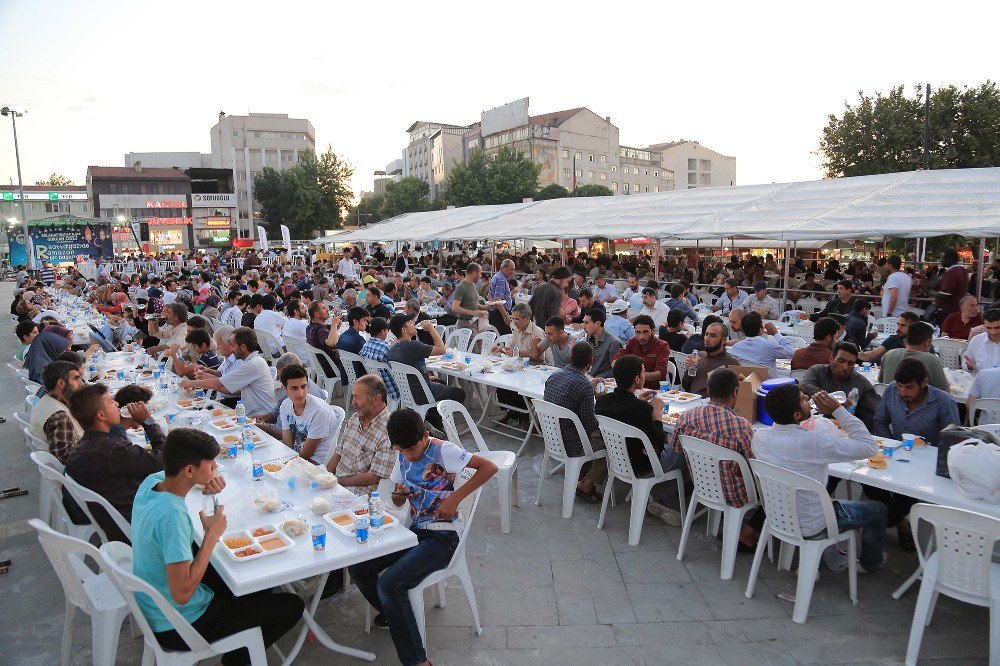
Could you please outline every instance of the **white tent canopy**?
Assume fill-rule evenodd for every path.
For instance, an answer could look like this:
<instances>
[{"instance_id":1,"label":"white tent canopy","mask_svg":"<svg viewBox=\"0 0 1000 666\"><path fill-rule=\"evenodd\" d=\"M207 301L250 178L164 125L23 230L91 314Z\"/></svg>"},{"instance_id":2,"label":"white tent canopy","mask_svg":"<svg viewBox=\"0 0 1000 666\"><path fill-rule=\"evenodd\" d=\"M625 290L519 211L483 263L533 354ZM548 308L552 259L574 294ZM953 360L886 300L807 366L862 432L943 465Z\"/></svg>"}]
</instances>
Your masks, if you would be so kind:
<instances>
[{"instance_id":1,"label":"white tent canopy","mask_svg":"<svg viewBox=\"0 0 1000 666\"><path fill-rule=\"evenodd\" d=\"M793 183L691 189L629 196L572 198L492 206L478 206L402 215L338 237L337 242L377 241L492 240L646 236L666 240L735 238L776 240L827 240L868 238L875 234L908 238L955 234L971 237L1000 237L1000 168L919 171Z\"/></svg>"}]
</instances>

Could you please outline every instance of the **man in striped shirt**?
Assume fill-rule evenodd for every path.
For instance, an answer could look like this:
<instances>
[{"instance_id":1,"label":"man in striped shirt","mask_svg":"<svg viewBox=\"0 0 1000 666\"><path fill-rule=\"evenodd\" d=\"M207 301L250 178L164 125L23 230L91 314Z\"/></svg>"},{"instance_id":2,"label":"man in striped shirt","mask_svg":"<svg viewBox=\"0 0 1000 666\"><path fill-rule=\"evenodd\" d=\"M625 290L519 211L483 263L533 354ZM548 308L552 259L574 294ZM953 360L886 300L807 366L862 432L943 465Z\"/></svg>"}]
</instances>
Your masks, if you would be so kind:
<instances>
[{"instance_id":1,"label":"man in striped shirt","mask_svg":"<svg viewBox=\"0 0 1000 666\"><path fill-rule=\"evenodd\" d=\"M389 344L385 341L388 333L388 323L382 317L373 317L369 323L367 329L370 337L362 347L359 353L361 357L383 363L387 361L387 355L390 349ZM386 369L379 369L379 373L386 387L389 396L397 401L399 397L399 390L390 372Z\"/></svg>"}]
</instances>

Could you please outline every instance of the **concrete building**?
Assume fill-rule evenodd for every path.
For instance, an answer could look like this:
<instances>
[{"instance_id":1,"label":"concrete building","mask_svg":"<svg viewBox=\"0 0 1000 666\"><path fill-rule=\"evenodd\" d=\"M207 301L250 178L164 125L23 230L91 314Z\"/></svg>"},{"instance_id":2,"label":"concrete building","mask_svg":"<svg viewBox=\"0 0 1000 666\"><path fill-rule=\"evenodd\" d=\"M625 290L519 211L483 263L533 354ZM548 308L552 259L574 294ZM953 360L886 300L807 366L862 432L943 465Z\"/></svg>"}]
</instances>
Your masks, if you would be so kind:
<instances>
[{"instance_id":1,"label":"concrete building","mask_svg":"<svg viewBox=\"0 0 1000 666\"><path fill-rule=\"evenodd\" d=\"M210 168L188 168L183 171L191 180L191 206L195 248L225 248L232 247L232 241L235 235L235 223L237 219L237 199L234 188L232 169Z\"/></svg>"},{"instance_id":2,"label":"concrete building","mask_svg":"<svg viewBox=\"0 0 1000 666\"><path fill-rule=\"evenodd\" d=\"M281 171L298 164L300 154L308 149L315 152L315 129L308 120L291 118L286 114L262 113L252 113L247 116L227 115L220 111L218 123L211 129L212 167L234 170L238 210L238 227L241 237L253 237L255 232L249 226L256 227L252 189L253 178L266 166Z\"/></svg>"},{"instance_id":3,"label":"concrete building","mask_svg":"<svg viewBox=\"0 0 1000 666\"><path fill-rule=\"evenodd\" d=\"M24 213L28 222L68 214L80 217L89 217L93 214L86 186L61 186L57 187L30 185L24 185ZM0 185L0 220L21 222L20 192L18 186Z\"/></svg>"},{"instance_id":4,"label":"concrete building","mask_svg":"<svg viewBox=\"0 0 1000 666\"><path fill-rule=\"evenodd\" d=\"M374 195L384 194L386 185L392 182L398 182L404 177L403 172L404 158L399 158L387 164L384 170L374 172L375 177L373 191Z\"/></svg>"},{"instance_id":5,"label":"concrete building","mask_svg":"<svg viewBox=\"0 0 1000 666\"><path fill-rule=\"evenodd\" d=\"M413 176L425 181L430 185L429 199L433 200L438 197L441 184L445 182L454 165L464 161L463 138L470 127L423 121L417 121L408 128L409 142L403 154L402 177Z\"/></svg>"},{"instance_id":6,"label":"concrete building","mask_svg":"<svg viewBox=\"0 0 1000 666\"><path fill-rule=\"evenodd\" d=\"M130 238L128 233L130 223L137 222L140 228L140 241L152 251L188 250L194 247L193 218L191 206L191 179L184 171L174 168L148 168L137 162L133 167L112 167L88 166L86 191L93 203L94 217L110 219L115 225L116 251L137 249L133 240L122 240Z\"/></svg>"},{"instance_id":7,"label":"concrete building","mask_svg":"<svg viewBox=\"0 0 1000 666\"><path fill-rule=\"evenodd\" d=\"M671 142L649 145L646 150L659 153L662 157L662 165L674 172L678 188L692 188L714 186L730 186L735 184L736 174L736 157L723 155L703 146L696 141L682 140Z\"/></svg>"}]
</instances>

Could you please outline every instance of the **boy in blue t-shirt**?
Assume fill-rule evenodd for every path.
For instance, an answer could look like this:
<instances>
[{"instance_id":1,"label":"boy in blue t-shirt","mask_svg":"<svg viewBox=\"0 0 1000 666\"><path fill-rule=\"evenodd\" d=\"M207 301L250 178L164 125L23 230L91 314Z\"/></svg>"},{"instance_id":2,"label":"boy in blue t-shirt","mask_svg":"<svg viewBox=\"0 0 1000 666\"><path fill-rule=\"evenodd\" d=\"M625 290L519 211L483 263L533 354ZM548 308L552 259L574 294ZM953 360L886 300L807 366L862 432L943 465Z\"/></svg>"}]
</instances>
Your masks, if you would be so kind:
<instances>
[{"instance_id":1,"label":"boy in blue t-shirt","mask_svg":"<svg viewBox=\"0 0 1000 666\"><path fill-rule=\"evenodd\" d=\"M137 491L133 506L133 573L156 588L207 641L211 642L255 626L261 627L265 646L269 646L295 625L301 617L304 606L300 598L293 594L266 591L235 598L209 565L213 549L228 527L224 509L221 505L213 516L200 515L204 530L204 539L196 554L192 550L193 525L184 499L197 483L204 485L206 493L218 493L225 487L225 481L216 474L219 445L212 436L195 429L181 428L172 431L166 439L163 451L164 470L146 478ZM187 646L164 615L148 596L140 594L136 599L161 645L167 650L186 650ZM246 648L224 654L221 662L227 666L250 663Z\"/></svg>"},{"instance_id":2,"label":"boy in blue t-shirt","mask_svg":"<svg viewBox=\"0 0 1000 666\"><path fill-rule=\"evenodd\" d=\"M472 454L455 444L430 438L423 420L415 411L406 408L395 411L388 419L387 431L391 445L398 453L390 479L396 483L391 499L398 508L409 498L412 521L411 529L419 541L418 546L349 567L350 575L366 599L379 613L374 622L376 626L389 628L400 661L407 665L429 663L407 594L430 574L447 566L456 550L463 525L458 511L459 503L496 474L497 468L493 462ZM466 468L476 471L459 489L455 487L456 476Z\"/></svg>"}]
</instances>

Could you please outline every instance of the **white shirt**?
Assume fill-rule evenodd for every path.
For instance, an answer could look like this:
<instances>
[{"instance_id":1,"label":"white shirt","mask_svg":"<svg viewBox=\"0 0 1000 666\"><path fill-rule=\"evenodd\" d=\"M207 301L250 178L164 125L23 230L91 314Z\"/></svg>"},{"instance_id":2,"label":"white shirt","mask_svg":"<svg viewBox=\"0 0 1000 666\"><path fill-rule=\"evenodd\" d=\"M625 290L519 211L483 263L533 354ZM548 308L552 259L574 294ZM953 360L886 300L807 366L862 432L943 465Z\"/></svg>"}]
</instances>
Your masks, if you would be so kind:
<instances>
[{"instance_id":1,"label":"white shirt","mask_svg":"<svg viewBox=\"0 0 1000 666\"><path fill-rule=\"evenodd\" d=\"M223 324L231 327L235 329L241 326L242 317L244 313L237 307L234 306L229 308L223 312L220 318Z\"/></svg>"},{"instance_id":2,"label":"white shirt","mask_svg":"<svg viewBox=\"0 0 1000 666\"><path fill-rule=\"evenodd\" d=\"M653 319L654 325L654 331L660 326L666 324L669 308L667 305L657 300L652 308L646 307L645 306L639 311L639 315L648 315Z\"/></svg>"},{"instance_id":3,"label":"white shirt","mask_svg":"<svg viewBox=\"0 0 1000 666\"><path fill-rule=\"evenodd\" d=\"M333 448L340 425L329 404L313 395L307 395L305 406L301 415L296 415L291 399L287 398L280 404L279 421L283 432L291 431L293 439L292 446L296 452L300 452L305 439L319 439L319 444L309 459L318 464L325 465Z\"/></svg>"},{"instance_id":4,"label":"white shirt","mask_svg":"<svg viewBox=\"0 0 1000 666\"><path fill-rule=\"evenodd\" d=\"M969 342L966 352L966 354L973 362L977 371L996 367L1000 367L1000 343L996 343L991 341L987 332L983 332L973 337Z\"/></svg>"},{"instance_id":5,"label":"white shirt","mask_svg":"<svg viewBox=\"0 0 1000 666\"><path fill-rule=\"evenodd\" d=\"M306 337L306 332L309 322L303 319L288 318L282 330L285 336L304 340Z\"/></svg>"},{"instance_id":6,"label":"white shirt","mask_svg":"<svg viewBox=\"0 0 1000 666\"><path fill-rule=\"evenodd\" d=\"M824 424L811 430L801 424L795 425L775 425L769 428L762 428L754 433L751 447L755 458L812 478L825 487L828 477L828 463L845 462L867 458L875 455L879 449L875 439L860 420L840 406L833 414L847 433L847 437L842 437L834 428L826 428ZM819 498L812 492L798 491L797 496L799 521L804 536L812 536L827 528Z\"/></svg>"},{"instance_id":7,"label":"white shirt","mask_svg":"<svg viewBox=\"0 0 1000 666\"><path fill-rule=\"evenodd\" d=\"M592 293L597 300L604 302L617 299L618 295L618 289L610 282L606 282L604 289L596 285L592 289Z\"/></svg>"},{"instance_id":8,"label":"white shirt","mask_svg":"<svg viewBox=\"0 0 1000 666\"><path fill-rule=\"evenodd\" d=\"M342 258L338 263L338 272L348 280L356 280L357 278L356 266L352 259L346 258Z\"/></svg>"},{"instance_id":9,"label":"white shirt","mask_svg":"<svg viewBox=\"0 0 1000 666\"><path fill-rule=\"evenodd\" d=\"M255 330L262 330L273 335L276 339L280 341L283 327L287 322L287 318L279 312L272 310L263 310L256 316L253 326Z\"/></svg>"},{"instance_id":10,"label":"white shirt","mask_svg":"<svg viewBox=\"0 0 1000 666\"><path fill-rule=\"evenodd\" d=\"M888 276L883 285L883 303L887 306L890 298L889 290L893 289L897 290L895 303L891 312L884 312L883 316L888 317L896 317L908 310L908 304L912 281L911 277L906 273L902 271L897 271Z\"/></svg>"},{"instance_id":11,"label":"white shirt","mask_svg":"<svg viewBox=\"0 0 1000 666\"><path fill-rule=\"evenodd\" d=\"M164 291L162 295L162 300L165 305L169 304L175 301L176 297L176 292Z\"/></svg>"}]
</instances>

